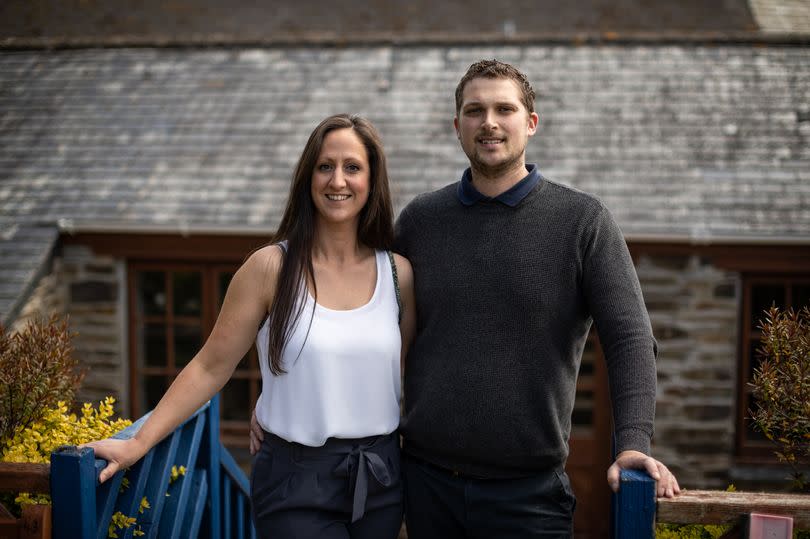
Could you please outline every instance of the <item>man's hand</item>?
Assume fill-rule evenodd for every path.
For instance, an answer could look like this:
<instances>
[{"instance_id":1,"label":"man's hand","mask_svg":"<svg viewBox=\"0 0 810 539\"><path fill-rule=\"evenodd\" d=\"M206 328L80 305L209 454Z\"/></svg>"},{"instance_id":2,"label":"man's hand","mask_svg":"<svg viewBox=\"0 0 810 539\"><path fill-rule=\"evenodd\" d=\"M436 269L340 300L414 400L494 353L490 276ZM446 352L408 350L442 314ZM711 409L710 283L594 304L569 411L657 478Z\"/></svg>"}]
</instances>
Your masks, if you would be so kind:
<instances>
[{"instance_id":1,"label":"man's hand","mask_svg":"<svg viewBox=\"0 0 810 539\"><path fill-rule=\"evenodd\" d=\"M264 434L262 428L260 427L256 418L255 407L251 416L249 433L250 443L250 452L252 456L259 452L262 443L264 439Z\"/></svg>"},{"instance_id":2,"label":"man's hand","mask_svg":"<svg viewBox=\"0 0 810 539\"><path fill-rule=\"evenodd\" d=\"M657 483L657 497L664 497L671 498L680 493L680 488L675 477L664 464L657 460L640 452L629 450L619 454L616 460L608 470L607 477L609 485L614 492L618 492L620 480L620 471L623 469L636 469L645 470Z\"/></svg>"}]
</instances>

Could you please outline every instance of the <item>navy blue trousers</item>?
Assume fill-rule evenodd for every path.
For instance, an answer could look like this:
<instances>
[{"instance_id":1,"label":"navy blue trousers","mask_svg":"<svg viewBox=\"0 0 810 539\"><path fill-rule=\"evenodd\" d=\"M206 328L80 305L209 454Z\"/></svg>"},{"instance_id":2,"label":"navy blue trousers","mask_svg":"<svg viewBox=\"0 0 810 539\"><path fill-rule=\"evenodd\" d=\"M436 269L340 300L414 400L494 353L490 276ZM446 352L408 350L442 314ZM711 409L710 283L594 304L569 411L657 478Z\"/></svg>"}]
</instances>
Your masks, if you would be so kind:
<instances>
[{"instance_id":1,"label":"navy blue trousers","mask_svg":"<svg viewBox=\"0 0 810 539\"><path fill-rule=\"evenodd\" d=\"M409 539L451 539L570 538L573 534L573 517L576 501L567 476L563 468L544 471L528 477L501 479L486 479L462 476L403 454L402 461L405 489L405 519Z\"/></svg>"},{"instance_id":2,"label":"navy blue trousers","mask_svg":"<svg viewBox=\"0 0 810 539\"><path fill-rule=\"evenodd\" d=\"M323 447L311 447L286 441L265 431L264 442L254 460L251 475L251 499L253 518L258 536L262 538L307 539L395 539L400 529L403 515L403 501L398 434L350 440L330 438Z\"/></svg>"}]
</instances>

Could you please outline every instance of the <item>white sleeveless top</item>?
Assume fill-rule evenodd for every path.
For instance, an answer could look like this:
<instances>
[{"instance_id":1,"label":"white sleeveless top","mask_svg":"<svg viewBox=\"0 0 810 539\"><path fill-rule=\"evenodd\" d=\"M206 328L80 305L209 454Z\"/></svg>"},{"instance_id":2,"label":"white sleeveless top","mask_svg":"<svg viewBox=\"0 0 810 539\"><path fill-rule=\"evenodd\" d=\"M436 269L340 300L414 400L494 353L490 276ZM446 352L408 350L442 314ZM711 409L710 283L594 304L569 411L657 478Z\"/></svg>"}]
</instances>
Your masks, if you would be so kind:
<instances>
[{"instance_id":1,"label":"white sleeveless top","mask_svg":"<svg viewBox=\"0 0 810 539\"><path fill-rule=\"evenodd\" d=\"M276 376L271 373L268 364L268 321L264 322L257 335L257 347L262 379L262 392L257 402L256 411L257 420L264 429L286 440L314 447L323 445L328 438L357 438L391 433L398 427L400 415L399 405L401 392L400 365L401 338L398 322L398 306L390 261L385 251L376 251L377 280L373 296L367 304L352 310L331 310L316 303L306 287L302 287L305 304L298 322L283 351L282 364L287 373Z\"/></svg>"}]
</instances>

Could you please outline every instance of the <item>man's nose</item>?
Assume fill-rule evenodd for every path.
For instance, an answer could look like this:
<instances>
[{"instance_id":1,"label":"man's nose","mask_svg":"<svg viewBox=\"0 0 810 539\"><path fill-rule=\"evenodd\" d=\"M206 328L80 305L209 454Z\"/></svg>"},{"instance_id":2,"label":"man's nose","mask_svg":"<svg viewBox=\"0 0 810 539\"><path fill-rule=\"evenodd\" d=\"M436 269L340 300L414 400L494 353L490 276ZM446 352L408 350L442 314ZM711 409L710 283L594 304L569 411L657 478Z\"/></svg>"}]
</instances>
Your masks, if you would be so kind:
<instances>
[{"instance_id":1,"label":"man's nose","mask_svg":"<svg viewBox=\"0 0 810 539\"><path fill-rule=\"evenodd\" d=\"M483 126L487 128L492 128L497 127L496 117L494 111L487 110L484 114L483 121Z\"/></svg>"}]
</instances>

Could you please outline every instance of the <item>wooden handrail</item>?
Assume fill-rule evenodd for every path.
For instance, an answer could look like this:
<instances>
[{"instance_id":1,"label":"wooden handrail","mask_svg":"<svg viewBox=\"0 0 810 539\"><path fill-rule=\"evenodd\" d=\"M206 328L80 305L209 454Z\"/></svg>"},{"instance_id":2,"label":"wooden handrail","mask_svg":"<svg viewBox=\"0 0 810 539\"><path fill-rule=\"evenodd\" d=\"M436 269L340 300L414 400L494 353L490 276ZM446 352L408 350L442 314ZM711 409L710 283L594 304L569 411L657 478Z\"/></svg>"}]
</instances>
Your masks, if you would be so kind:
<instances>
[{"instance_id":1,"label":"wooden handrail","mask_svg":"<svg viewBox=\"0 0 810 539\"><path fill-rule=\"evenodd\" d=\"M673 498L655 498L655 482L644 472L636 470L622 470L620 474L621 485L618 493L613 496L613 522L611 537L615 539L651 539L655 538L654 523L734 525L742 523L745 516L755 513L793 518L793 529L810 529L810 494L733 492L719 491L685 490Z\"/></svg>"},{"instance_id":2,"label":"wooden handrail","mask_svg":"<svg viewBox=\"0 0 810 539\"><path fill-rule=\"evenodd\" d=\"M678 524L737 524L742 516L751 512L788 516L793 518L795 528L804 529L810 528L810 495L805 494L734 492L694 490L686 490L674 498L658 498L657 503L657 521Z\"/></svg>"},{"instance_id":3,"label":"wooden handrail","mask_svg":"<svg viewBox=\"0 0 810 539\"><path fill-rule=\"evenodd\" d=\"M15 492L46 493L50 493L50 465L46 464L20 463L10 463L0 462L0 492Z\"/></svg>"}]
</instances>

